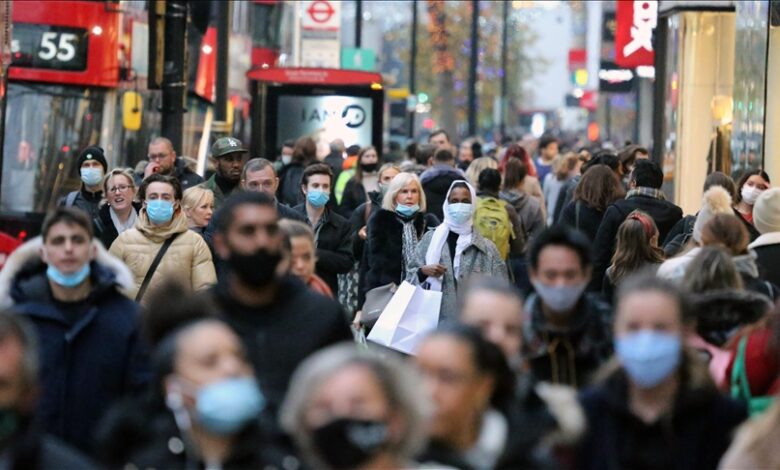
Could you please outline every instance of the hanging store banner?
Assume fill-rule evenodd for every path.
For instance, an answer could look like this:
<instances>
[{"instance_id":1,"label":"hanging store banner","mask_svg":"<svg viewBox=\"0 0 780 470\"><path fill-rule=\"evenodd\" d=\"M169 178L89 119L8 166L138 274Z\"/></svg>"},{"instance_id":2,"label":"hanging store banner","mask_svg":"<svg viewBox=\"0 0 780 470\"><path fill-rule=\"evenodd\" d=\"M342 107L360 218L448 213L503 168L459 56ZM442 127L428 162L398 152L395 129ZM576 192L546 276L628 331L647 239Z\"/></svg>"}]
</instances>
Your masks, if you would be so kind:
<instances>
[{"instance_id":1,"label":"hanging store banner","mask_svg":"<svg viewBox=\"0 0 780 470\"><path fill-rule=\"evenodd\" d=\"M658 1L643 0L645 1L617 0L615 40L615 63L622 67L630 68L653 65L654 61L653 35L657 24L658 10Z\"/></svg>"}]
</instances>

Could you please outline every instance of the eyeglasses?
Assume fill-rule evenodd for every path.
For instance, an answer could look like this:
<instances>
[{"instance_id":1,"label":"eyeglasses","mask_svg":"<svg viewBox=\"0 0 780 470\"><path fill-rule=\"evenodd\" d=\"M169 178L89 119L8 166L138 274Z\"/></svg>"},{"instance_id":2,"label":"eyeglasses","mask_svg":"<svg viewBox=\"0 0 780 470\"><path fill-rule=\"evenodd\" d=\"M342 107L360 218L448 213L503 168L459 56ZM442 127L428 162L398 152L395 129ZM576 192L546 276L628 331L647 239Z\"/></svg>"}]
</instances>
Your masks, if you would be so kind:
<instances>
[{"instance_id":1,"label":"eyeglasses","mask_svg":"<svg viewBox=\"0 0 780 470\"><path fill-rule=\"evenodd\" d=\"M108 192L110 193L123 192L127 191L131 186L127 185L120 185L109 188Z\"/></svg>"},{"instance_id":2,"label":"eyeglasses","mask_svg":"<svg viewBox=\"0 0 780 470\"><path fill-rule=\"evenodd\" d=\"M168 157L170 155L167 153L161 153L157 154L149 154L148 157L149 161L159 161Z\"/></svg>"}]
</instances>

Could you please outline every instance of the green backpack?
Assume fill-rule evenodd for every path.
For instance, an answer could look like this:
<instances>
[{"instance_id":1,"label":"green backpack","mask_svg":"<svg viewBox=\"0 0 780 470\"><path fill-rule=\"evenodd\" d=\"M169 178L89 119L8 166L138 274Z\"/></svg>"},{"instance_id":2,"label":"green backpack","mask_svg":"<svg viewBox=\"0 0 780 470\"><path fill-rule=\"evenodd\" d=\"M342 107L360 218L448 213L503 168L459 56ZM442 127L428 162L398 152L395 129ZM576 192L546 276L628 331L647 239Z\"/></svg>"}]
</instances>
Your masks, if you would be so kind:
<instances>
[{"instance_id":1,"label":"green backpack","mask_svg":"<svg viewBox=\"0 0 780 470\"><path fill-rule=\"evenodd\" d=\"M748 381L746 370L745 360L748 335L741 337L738 347L737 353L732 367L731 380L731 394L732 398L746 402L750 416L755 416L760 414L770 407L774 402L776 397L772 396L752 397L750 390L750 385Z\"/></svg>"},{"instance_id":2,"label":"green backpack","mask_svg":"<svg viewBox=\"0 0 780 470\"><path fill-rule=\"evenodd\" d=\"M508 258L510 246L510 240L514 235L513 228L505 207L506 202L493 197L479 197L474 217L474 225L482 236L494 243L504 261Z\"/></svg>"}]
</instances>

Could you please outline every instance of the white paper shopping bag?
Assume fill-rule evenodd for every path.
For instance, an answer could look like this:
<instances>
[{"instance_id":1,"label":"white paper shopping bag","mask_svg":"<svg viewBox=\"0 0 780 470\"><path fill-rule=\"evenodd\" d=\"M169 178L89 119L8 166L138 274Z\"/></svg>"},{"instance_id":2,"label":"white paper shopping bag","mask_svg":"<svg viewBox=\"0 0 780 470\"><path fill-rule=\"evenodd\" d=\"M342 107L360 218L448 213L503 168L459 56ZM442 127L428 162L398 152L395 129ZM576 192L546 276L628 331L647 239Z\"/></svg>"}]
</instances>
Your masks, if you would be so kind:
<instances>
[{"instance_id":1,"label":"white paper shopping bag","mask_svg":"<svg viewBox=\"0 0 780 470\"><path fill-rule=\"evenodd\" d=\"M437 328L442 296L441 292L428 291L405 281L401 284L391 300L383 311L367 338L370 341L409 354L414 354L421 340L431 331Z\"/></svg>"}]
</instances>

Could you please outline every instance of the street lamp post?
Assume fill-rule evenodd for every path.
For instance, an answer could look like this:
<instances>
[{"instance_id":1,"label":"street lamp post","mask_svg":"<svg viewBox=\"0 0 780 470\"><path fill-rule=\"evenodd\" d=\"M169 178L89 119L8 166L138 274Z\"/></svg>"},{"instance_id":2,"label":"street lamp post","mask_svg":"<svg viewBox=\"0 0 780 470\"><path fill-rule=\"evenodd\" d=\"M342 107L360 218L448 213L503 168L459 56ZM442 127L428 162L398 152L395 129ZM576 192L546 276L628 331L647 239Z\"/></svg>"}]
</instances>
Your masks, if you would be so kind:
<instances>
[{"instance_id":1,"label":"street lamp post","mask_svg":"<svg viewBox=\"0 0 780 470\"><path fill-rule=\"evenodd\" d=\"M501 88L500 93L501 97L500 104L500 123L499 128L502 139L505 137L506 133L507 96L507 79L508 47L508 38L509 30L508 26L509 20L509 3L507 0L503 5L502 18L503 16L502 29L501 70L502 71L501 80Z\"/></svg>"},{"instance_id":2,"label":"street lamp post","mask_svg":"<svg viewBox=\"0 0 780 470\"><path fill-rule=\"evenodd\" d=\"M418 9L417 0L412 0L411 46L409 70L409 90L410 96L416 96L416 69L417 47L417 35ZM409 112L408 129L408 134L411 139L414 139L415 133L415 111L413 110Z\"/></svg>"},{"instance_id":3,"label":"street lamp post","mask_svg":"<svg viewBox=\"0 0 780 470\"><path fill-rule=\"evenodd\" d=\"M471 48L470 61L470 67L468 81L468 132L471 137L477 134L477 105L476 88L479 44L478 41L479 0L472 0Z\"/></svg>"}]
</instances>

